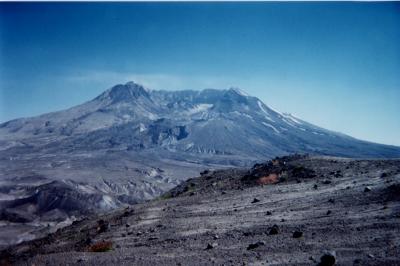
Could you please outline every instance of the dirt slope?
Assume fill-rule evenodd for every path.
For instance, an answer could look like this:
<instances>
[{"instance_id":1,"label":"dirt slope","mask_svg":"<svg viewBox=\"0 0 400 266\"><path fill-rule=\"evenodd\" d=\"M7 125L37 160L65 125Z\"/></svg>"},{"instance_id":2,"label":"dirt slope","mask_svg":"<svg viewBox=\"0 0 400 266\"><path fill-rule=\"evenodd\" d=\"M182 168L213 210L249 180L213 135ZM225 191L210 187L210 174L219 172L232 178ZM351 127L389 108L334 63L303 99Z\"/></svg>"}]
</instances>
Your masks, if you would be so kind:
<instances>
[{"instance_id":1,"label":"dirt slope","mask_svg":"<svg viewBox=\"0 0 400 266\"><path fill-rule=\"evenodd\" d=\"M335 158L314 158L295 156L282 158L247 170L228 170L204 173L201 177L189 180L157 200L141 204L100 217L93 217L74 224L42 239L20 244L1 253L2 263L20 265L211 265L317 265L325 251L335 254L336 265L400 265L400 160L354 160ZM107 249L109 243L111 251L103 252L90 252L100 248L98 242Z\"/></svg>"}]
</instances>

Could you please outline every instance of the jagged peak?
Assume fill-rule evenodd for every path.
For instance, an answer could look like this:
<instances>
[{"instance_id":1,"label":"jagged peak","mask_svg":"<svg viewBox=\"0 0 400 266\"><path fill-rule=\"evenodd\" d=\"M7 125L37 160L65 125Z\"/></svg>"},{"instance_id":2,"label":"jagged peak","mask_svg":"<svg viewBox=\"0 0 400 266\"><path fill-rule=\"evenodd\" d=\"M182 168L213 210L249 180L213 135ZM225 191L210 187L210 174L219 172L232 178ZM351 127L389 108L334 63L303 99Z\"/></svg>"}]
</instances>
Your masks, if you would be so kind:
<instances>
[{"instance_id":1,"label":"jagged peak","mask_svg":"<svg viewBox=\"0 0 400 266\"><path fill-rule=\"evenodd\" d=\"M233 92L241 96L246 97L250 96L250 95L241 89L236 87L232 87L227 91L232 92Z\"/></svg>"},{"instance_id":2,"label":"jagged peak","mask_svg":"<svg viewBox=\"0 0 400 266\"><path fill-rule=\"evenodd\" d=\"M151 92L151 89L144 87L142 84L138 83L134 82L136 81L127 81L129 82L125 83L125 86L133 89L134 90L141 90L147 92Z\"/></svg>"},{"instance_id":3,"label":"jagged peak","mask_svg":"<svg viewBox=\"0 0 400 266\"><path fill-rule=\"evenodd\" d=\"M114 102L123 101L127 101L139 98L140 97L149 97L149 93L150 91L140 84L136 83L134 81L130 81L124 84L118 84L106 91L101 95L98 97L102 99L107 98L111 99Z\"/></svg>"}]
</instances>

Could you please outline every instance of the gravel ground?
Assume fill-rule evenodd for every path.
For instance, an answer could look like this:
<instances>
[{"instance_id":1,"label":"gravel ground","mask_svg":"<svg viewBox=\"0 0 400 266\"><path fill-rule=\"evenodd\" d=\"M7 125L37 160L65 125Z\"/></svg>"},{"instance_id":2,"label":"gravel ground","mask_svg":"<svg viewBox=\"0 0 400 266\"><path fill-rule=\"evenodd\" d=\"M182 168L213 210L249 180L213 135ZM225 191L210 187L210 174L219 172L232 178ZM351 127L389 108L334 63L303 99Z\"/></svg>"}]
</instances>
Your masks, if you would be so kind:
<instances>
[{"instance_id":1,"label":"gravel ground","mask_svg":"<svg viewBox=\"0 0 400 266\"><path fill-rule=\"evenodd\" d=\"M330 265L328 260L334 258L337 265L400 265L400 160L352 160L339 158L294 156L284 158L246 170L228 170L204 173L201 177L189 180L158 199L99 217L91 217L59 230L45 238L20 244L0 253L3 265L226 265L318 265ZM275 172L280 177L277 183L260 185L256 182L261 177ZM104 245L106 252L92 252ZM321 264L321 257L327 253L331 254L325 257Z\"/></svg>"}]
</instances>

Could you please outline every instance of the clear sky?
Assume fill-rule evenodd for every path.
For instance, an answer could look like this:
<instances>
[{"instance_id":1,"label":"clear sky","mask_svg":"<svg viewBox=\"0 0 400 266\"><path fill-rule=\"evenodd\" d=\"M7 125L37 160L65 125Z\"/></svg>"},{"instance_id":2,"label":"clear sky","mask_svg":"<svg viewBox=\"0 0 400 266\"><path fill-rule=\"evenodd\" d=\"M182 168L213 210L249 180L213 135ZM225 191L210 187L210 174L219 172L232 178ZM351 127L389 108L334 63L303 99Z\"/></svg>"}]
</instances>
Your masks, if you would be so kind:
<instances>
[{"instance_id":1,"label":"clear sky","mask_svg":"<svg viewBox=\"0 0 400 266\"><path fill-rule=\"evenodd\" d=\"M400 3L375 3L365 2L325 3L0 3L0 122L23 116L31 116L70 107L93 98L114 84L133 80L153 89L191 89L239 87L277 110L291 113L305 120L326 128L375 142L400 145Z\"/></svg>"}]
</instances>

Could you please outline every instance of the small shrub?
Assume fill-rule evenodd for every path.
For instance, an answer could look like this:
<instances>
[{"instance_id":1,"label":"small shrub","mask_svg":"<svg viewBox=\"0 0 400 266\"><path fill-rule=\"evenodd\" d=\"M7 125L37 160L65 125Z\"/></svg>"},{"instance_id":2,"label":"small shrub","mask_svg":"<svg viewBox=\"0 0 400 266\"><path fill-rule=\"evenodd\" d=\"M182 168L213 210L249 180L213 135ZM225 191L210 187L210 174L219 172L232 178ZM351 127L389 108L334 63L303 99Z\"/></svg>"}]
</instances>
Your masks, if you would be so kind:
<instances>
[{"instance_id":1,"label":"small shrub","mask_svg":"<svg viewBox=\"0 0 400 266\"><path fill-rule=\"evenodd\" d=\"M111 250L112 248L112 242L110 241L100 241L102 242L98 242L90 246L88 249L89 252L106 252Z\"/></svg>"},{"instance_id":2,"label":"small shrub","mask_svg":"<svg viewBox=\"0 0 400 266\"><path fill-rule=\"evenodd\" d=\"M258 184L261 185L265 185L277 183L279 181L278 179L278 175L274 173L273 173L266 176L260 177L257 181Z\"/></svg>"},{"instance_id":3,"label":"small shrub","mask_svg":"<svg viewBox=\"0 0 400 266\"><path fill-rule=\"evenodd\" d=\"M172 194L168 192L169 193L166 193L162 195L157 198L159 200L164 200L172 198Z\"/></svg>"}]
</instances>

